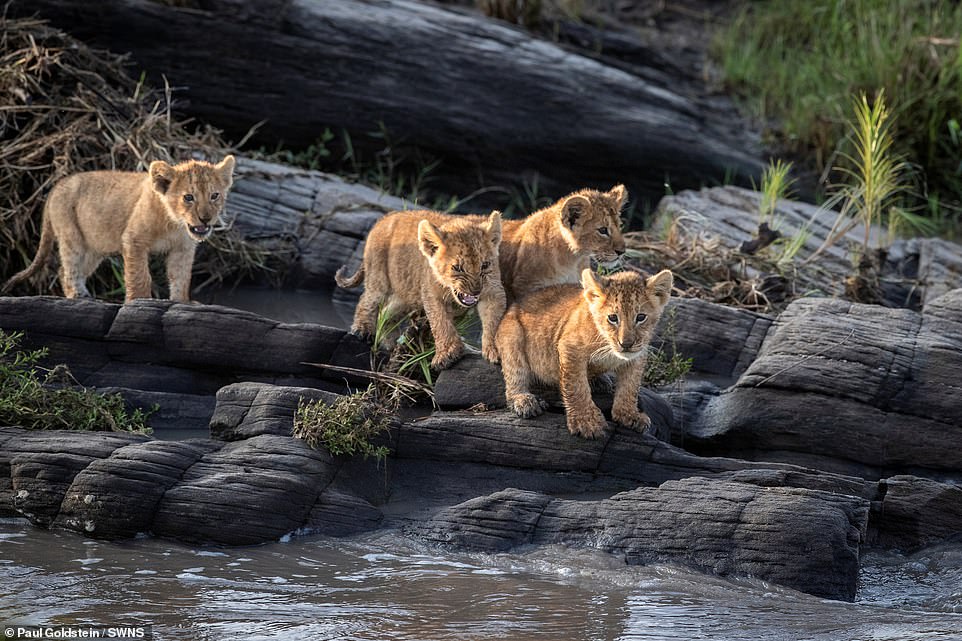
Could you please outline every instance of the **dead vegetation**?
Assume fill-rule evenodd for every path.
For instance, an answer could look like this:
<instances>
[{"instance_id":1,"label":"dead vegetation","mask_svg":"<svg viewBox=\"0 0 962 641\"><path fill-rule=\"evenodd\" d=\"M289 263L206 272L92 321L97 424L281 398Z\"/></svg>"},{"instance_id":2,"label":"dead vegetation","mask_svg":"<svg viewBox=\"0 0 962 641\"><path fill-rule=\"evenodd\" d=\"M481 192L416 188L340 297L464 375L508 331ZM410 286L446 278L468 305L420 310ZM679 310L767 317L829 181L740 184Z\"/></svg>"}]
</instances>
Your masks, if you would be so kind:
<instances>
[{"instance_id":1,"label":"dead vegetation","mask_svg":"<svg viewBox=\"0 0 962 641\"><path fill-rule=\"evenodd\" d=\"M53 183L68 175L89 170L145 170L152 160L180 161L194 156L217 160L229 149L216 130L177 118L172 112L171 88L158 92L131 78L125 57L91 48L38 19L12 19L0 15L0 280L4 280L31 262L39 239L43 202ZM199 256L195 268L195 282L211 282L264 266L265 258L228 228L215 234L209 248ZM89 284L100 297L117 293L120 260L104 264ZM55 265L51 264L22 289L24 293L53 293L55 280Z\"/></svg>"},{"instance_id":2,"label":"dead vegetation","mask_svg":"<svg viewBox=\"0 0 962 641\"><path fill-rule=\"evenodd\" d=\"M775 314L785 309L792 300L824 289L827 275L818 265L799 266L792 256L786 255L784 247L779 245L765 246L751 255L725 244L721 239L700 229L698 221L677 217L666 230L627 233L625 237L630 259L642 267L669 265L675 277L675 288L686 297L696 298L761 313Z\"/></svg>"}]
</instances>

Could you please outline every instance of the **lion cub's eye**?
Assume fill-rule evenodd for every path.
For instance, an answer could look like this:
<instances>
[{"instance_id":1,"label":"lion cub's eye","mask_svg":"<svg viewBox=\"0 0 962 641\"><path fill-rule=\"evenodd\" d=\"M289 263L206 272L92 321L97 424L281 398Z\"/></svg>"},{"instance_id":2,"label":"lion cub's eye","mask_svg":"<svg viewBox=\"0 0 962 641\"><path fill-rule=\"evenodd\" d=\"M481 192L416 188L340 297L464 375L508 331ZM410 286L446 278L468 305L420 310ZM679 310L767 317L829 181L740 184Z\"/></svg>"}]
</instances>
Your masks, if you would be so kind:
<instances>
[{"instance_id":1,"label":"lion cub's eye","mask_svg":"<svg viewBox=\"0 0 962 641\"><path fill-rule=\"evenodd\" d=\"M647 315L643 313L639 313L636 317L636 323L640 324L645 322L647 319Z\"/></svg>"},{"instance_id":2,"label":"lion cub's eye","mask_svg":"<svg viewBox=\"0 0 962 641\"><path fill-rule=\"evenodd\" d=\"M614 325L618 325L619 321L619 316L616 314L610 314L607 318L610 324Z\"/></svg>"},{"instance_id":3,"label":"lion cub's eye","mask_svg":"<svg viewBox=\"0 0 962 641\"><path fill-rule=\"evenodd\" d=\"M483 261L481 265L481 270L484 271L490 268L490 262L488 261Z\"/></svg>"},{"instance_id":4,"label":"lion cub's eye","mask_svg":"<svg viewBox=\"0 0 962 641\"><path fill-rule=\"evenodd\" d=\"M185 202L190 203L194 201L194 197L193 194L184 194L183 199Z\"/></svg>"},{"instance_id":5,"label":"lion cub's eye","mask_svg":"<svg viewBox=\"0 0 962 641\"><path fill-rule=\"evenodd\" d=\"M463 273L463 268L460 264L456 264L452 267L454 271L459 273Z\"/></svg>"},{"instance_id":6,"label":"lion cub's eye","mask_svg":"<svg viewBox=\"0 0 962 641\"><path fill-rule=\"evenodd\" d=\"M608 227L604 226L606 227L601 227L597 230L600 235L605 236L609 236L609 231Z\"/></svg>"},{"instance_id":7,"label":"lion cub's eye","mask_svg":"<svg viewBox=\"0 0 962 641\"><path fill-rule=\"evenodd\" d=\"M217 192L211 193L210 198L210 199L212 202L218 200L220 194Z\"/></svg>"}]
</instances>

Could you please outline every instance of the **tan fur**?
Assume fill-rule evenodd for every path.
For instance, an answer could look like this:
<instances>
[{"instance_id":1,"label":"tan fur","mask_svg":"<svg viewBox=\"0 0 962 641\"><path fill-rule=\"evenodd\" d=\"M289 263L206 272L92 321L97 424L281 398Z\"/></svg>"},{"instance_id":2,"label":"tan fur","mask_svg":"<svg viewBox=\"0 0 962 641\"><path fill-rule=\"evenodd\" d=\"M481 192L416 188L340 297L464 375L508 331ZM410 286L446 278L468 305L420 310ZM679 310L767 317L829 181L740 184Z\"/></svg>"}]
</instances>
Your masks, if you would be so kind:
<instances>
[{"instance_id":1,"label":"tan fur","mask_svg":"<svg viewBox=\"0 0 962 641\"><path fill-rule=\"evenodd\" d=\"M501 212L494 212L487 218L475 216L451 216L431 211L408 211L389 214L377 222L367 237L362 266L356 274L347 278L345 265L334 277L340 287L352 287L364 282L365 288L356 309L351 332L364 336L373 336L379 308L385 304L392 316L423 309L427 316L436 345L432 366L441 370L457 360L463 353L464 345L454 326L455 308L469 307L458 299L466 295L477 297L478 313L482 323L482 355L493 363L498 360L494 342L495 331L505 309L505 296L499 266L499 248L501 241Z\"/></svg>"},{"instance_id":2,"label":"tan fur","mask_svg":"<svg viewBox=\"0 0 962 641\"><path fill-rule=\"evenodd\" d=\"M496 338L497 347L501 357L508 407L523 418L542 414L544 404L528 390L533 381L559 385L566 412L569 431L587 438L599 437L608 423L592 400L589 379L610 371L617 376L612 413L614 422L643 431L650 425L650 418L639 409L637 397L644 373L649 342L671 292L673 281L672 272L665 270L646 280L636 273L624 272L599 278L589 268L582 272L582 286L560 285L540 290L511 305L502 320ZM617 315L617 324L609 321L609 315ZM645 314L644 321L636 322L639 314Z\"/></svg>"},{"instance_id":3,"label":"tan fur","mask_svg":"<svg viewBox=\"0 0 962 641\"><path fill-rule=\"evenodd\" d=\"M568 195L549 207L538 211L522 220L504 221L504 238L501 249L501 271L508 300L512 301L543 287L566 283L578 283L583 269L588 267L591 256L601 263L611 263L619 259L626 249L621 230L620 213L628 196L624 185L618 185L606 192L585 189Z\"/></svg>"},{"instance_id":4,"label":"tan fur","mask_svg":"<svg viewBox=\"0 0 962 641\"><path fill-rule=\"evenodd\" d=\"M171 300L189 301L191 269L197 244L206 239L222 210L231 185L235 159L229 155L217 164L191 160L172 166L162 161L152 162L148 172L95 171L72 175L57 183L48 196L44 210L41 237L37 253L32 263L5 283L4 291L32 275L45 263L56 241L59 249L61 286L66 297L91 296L84 282L108 254L122 254L127 301L151 296L151 278L147 262L151 253L165 253ZM191 202L185 201L185 195L190 195Z\"/></svg>"}]
</instances>

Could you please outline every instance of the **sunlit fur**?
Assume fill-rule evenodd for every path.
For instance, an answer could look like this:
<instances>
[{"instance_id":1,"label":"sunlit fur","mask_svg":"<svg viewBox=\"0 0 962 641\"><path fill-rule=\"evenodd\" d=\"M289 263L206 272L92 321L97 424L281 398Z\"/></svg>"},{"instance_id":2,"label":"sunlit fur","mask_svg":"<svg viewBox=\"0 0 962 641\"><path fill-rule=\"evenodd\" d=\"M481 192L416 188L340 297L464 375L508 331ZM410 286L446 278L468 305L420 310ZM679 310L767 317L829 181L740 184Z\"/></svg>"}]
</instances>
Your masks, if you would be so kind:
<instances>
[{"instance_id":1,"label":"sunlit fur","mask_svg":"<svg viewBox=\"0 0 962 641\"><path fill-rule=\"evenodd\" d=\"M148 172L97 171L75 174L61 181L52 189L45 205L41 237L37 253L30 266L14 276L3 286L5 290L33 274L43 265L56 243L59 249L61 285L66 297L89 296L85 283L104 257L111 254L123 254L126 300L151 296L151 278L147 262L151 253L167 253L167 273L171 299L182 301L189 300L190 276L197 243L208 238L222 210L233 181L234 156L227 156L218 164L192 160L172 166L162 161L152 162Z\"/></svg>"},{"instance_id":2,"label":"sunlit fur","mask_svg":"<svg viewBox=\"0 0 962 641\"><path fill-rule=\"evenodd\" d=\"M607 192L585 189L569 194L549 207L538 211L521 220L504 222L504 239L501 249L501 270L508 299L512 301L543 287L556 284L579 282L581 271L588 266L591 257L602 263L610 263L619 259L626 249L621 230L621 212L628 196L624 185L617 185Z\"/></svg>"},{"instance_id":3,"label":"sunlit fur","mask_svg":"<svg viewBox=\"0 0 962 641\"><path fill-rule=\"evenodd\" d=\"M612 414L614 422L642 431L650 425L649 416L639 409L637 396L642 381L650 339L673 288L672 272L665 270L647 279L634 272L624 272L601 278L587 268L582 273L582 285L558 285L534 292L509 307L499 327L496 340L502 363L508 407L521 417L531 417L542 413L544 404L529 391L531 383L557 384L560 388L570 432L588 438L599 437L608 423L592 400L589 380L609 371L617 376Z\"/></svg>"},{"instance_id":4,"label":"sunlit fur","mask_svg":"<svg viewBox=\"0 0 962 641\"><path fill-rule=\"evenodd\" d=\"M501 212L494 212L488 217L447 215L431 211L408 211L389 214L377 222L367 237L362 266L353 276L348 277L346 266L341 268L335 277L340 287L355 287L364 282L365 288L355 311L352 332L365 336L373 336L379 308L386 306L392 316L424 309L435 340L436 353L431 366L443 370L463 354L464 344L453 323L456 309L477 306L482 325L482 353L491 363L499 360L493 337L506 306L499 265L499 248L501 241Z\"/></svg>"}]
</instances>

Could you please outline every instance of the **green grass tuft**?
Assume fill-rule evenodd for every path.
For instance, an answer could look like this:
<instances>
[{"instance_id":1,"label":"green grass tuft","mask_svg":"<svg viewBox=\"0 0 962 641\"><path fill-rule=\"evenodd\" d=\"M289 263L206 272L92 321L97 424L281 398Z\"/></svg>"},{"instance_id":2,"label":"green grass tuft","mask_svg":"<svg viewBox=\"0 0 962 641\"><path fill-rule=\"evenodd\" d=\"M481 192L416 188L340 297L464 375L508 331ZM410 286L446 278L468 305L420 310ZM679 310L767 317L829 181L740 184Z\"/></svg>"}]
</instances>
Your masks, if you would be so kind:
<instances>
[{"instance_id":1,"label":"green grass tuft","mask_svg":"<svg viewBox=\"0 0 962 641\"><path fill-rule=\"evenodd\" d=\"M380 464L391 451L385 446L377 446L371 441L389 429L395 407L380 397L375 386L371 385L366 390L343 396L330 405L320 401L300 401L294 419L293 436L303 440L311 447L316 449L325 448L333 455L353 456L359 453L365 458L374 457Z\"/></svg>"},{"instance_id":2,"label":"green grass tuft","mask_svg":"<svg viewBox=\"0 0 962 641\"><path fill-rule=\"evenodd\" d=\"M74 382L65 366L57 366L42 377L37 363L47 355L47 349L26 351L19 348L23 333L8 333L0 330L0 425L15 426L37 430L59 429L85 431L124 431L148 434L152 431L147 425L147 419L156 408L146 412L138 409L129 414L123 399L119 394L102 395L86 388L69 385Z\"/></svg>"}]
</instances>

